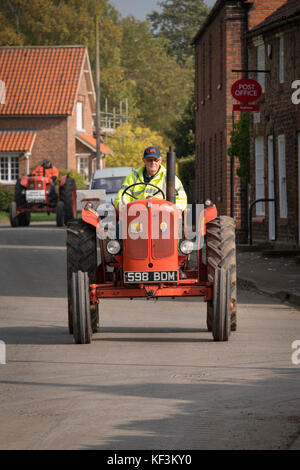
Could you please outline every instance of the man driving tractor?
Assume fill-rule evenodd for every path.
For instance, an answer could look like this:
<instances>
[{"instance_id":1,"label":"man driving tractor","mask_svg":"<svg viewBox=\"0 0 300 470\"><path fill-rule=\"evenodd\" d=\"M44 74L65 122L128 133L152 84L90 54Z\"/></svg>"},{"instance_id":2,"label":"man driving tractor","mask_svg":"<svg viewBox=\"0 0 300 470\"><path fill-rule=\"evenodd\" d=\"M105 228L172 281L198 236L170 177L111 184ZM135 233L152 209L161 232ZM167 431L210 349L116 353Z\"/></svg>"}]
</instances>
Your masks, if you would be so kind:
<instances>
[{"instance_id":1,"label":"man driving tractor","mask_svg":"<svg viewBox=\"0 0 300 470\"><path fill-rule=\"evenodd\" d=\"M32 173L33 175L38 176L42 176L47 177L52 179L52 183L51 188L50 197L54 202L57 198L57 195L55 189L55 184L56 180L59 175L58 170L51 162L49 159L44 159L42 165L37 166L35 170Z\"/></svg>"},{"instance_id":2,"label":"man driving tractor","mask_svg":"<svg viewBox=\"0 0 300 470\"><path fill-rule=\"evenodd\" d=\"M158 147L153 146L145 148L143 159L144 165L130 173L125 179L116 197L115 206L121 209L122 201L122 194L125 189L134 184L137 184L133 188L123 195L123 202L128 203L136 199L146 199L157 193L157 190L152 185L154 185L162 190L166 196L166 189L167 171L165 167L161 165L162 159L160 151ZM187 205L187 197L182 184L177 176L175 179L175 186L176 206L183 211ZM129 191L133 197L128 194ZM146 183L150 183L151 185L147 185Z\"/></svg>"}]
</instances>

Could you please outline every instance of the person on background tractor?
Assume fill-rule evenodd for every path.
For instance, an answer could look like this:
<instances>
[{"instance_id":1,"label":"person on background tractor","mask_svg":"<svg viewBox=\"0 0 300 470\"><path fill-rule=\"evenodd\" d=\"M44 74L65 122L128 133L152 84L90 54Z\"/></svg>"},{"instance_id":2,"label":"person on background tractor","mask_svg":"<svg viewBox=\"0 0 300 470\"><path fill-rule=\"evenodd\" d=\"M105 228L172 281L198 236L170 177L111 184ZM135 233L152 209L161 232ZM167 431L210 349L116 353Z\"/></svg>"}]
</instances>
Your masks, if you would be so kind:
<instances>
[{"instance_id":1,"label":"person on background tractor","mask_svg":"<svg viewBox=\"0 0 300 470\"><path fill-rule=\"evenodd\" d=\"M116 197L115 206L121 209L122 202L121 197L124 190L131 185L141 183L141 186L135 186L129 190L136 199L145 199L150 197L155 192L156 192L154 187L145 185L145 183L150 183L161 189L166 194L166 187L167 171L165 167L161 164L162 160L161 154L159 148L154 146L145 148L143 159L144 165L130 173L125 179ZM187 196L181 182L177 176L175 177L176 206L183 211L187 205ZM123 195L123 201L127 203L135 200L127 193Z\"/></svg>"},{"instance_id":2,"label":"person on background tractor","mask_svg":"<svg viewBox=\"0 0 300 470\"><path fill-rule=\"evenodd\" d=\"M58 170L51 162L49 159L44 159L43 163L41 165L37 166L35 170L31 173L34 175L47 177L52 179L52 183L51 188L50 197L54 202L57 198L57 195L55 189L55 183L58 176L59 175Z\"/></svg>"}]
</instances>

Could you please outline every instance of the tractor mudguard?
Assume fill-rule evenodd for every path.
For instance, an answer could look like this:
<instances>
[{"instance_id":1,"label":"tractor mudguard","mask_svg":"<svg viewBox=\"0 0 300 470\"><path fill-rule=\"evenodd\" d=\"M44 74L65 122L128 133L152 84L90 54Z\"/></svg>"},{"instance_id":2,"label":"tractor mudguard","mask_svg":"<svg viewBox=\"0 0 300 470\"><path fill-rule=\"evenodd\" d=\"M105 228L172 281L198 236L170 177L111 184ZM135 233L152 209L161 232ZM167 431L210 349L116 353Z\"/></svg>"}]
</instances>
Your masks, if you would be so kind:
<instances>
[{"instance_id":1,"label":"tractor mudguard","mask_svg":"<svg viewBox=\"0 0 300 470\"><path fill-rule=\"evenodd\" d=\"M217 217L217 209L215 205L208 206L210 207L205 208L204 212L205 224L213 220Z\"/></svg>"},{"instance_id":2,"label":"tractor mudguard","mask_svg":"<svg viewBox=\"0 0 300 470\"><path fill-rule=\"evenodd\" d=\"M83 220L87 223L95 227L97 227L99 223L99 216L96 211L89 209L82 209L82 220Z\"/></svg>"}]
</instances>

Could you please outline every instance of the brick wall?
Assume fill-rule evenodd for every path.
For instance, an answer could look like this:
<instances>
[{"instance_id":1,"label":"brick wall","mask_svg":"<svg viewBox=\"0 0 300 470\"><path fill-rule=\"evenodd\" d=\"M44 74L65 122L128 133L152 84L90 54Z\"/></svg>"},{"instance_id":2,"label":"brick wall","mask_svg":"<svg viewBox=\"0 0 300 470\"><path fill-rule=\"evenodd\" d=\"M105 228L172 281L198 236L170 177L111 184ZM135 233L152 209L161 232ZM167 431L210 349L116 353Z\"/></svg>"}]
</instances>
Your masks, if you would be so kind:
<instances>
[{"instance_id":1,"label":"brick wall","mask_svg":"<svg viewBox=\"0 0 300 470\"><path fill-rule=\"evenodd\" d=\"M299 225L298 192L298 158L297 135L300 130L300 105L292 104L291 97L293 91L291 87L292 81L300 79L300 56L299 52L300 34L300 22L284 25L263 35L266 51L266 69L272 72L266 76L266 91L261 100L260 123L255 125L252 119L251 134L251 200L255 200L255 137L264 135L265 196L268 197L268 136L274 133L275 139L275 165L277 204L277 238L278 242L297 245ZM288 206L287 218L280 218L279 208L278 153L278 135L285 135L286 152L287 208ZM266 216L253 224L254 234L254 241L268 240L268 223L269 209L266 203ZM284 34L285 72L285 81L281 84L279 80L279 39L278 34ZM251 39L249 39L249 67L256 67L256 50ZM268 56L268 44L270 56Z\"/></svg>"},{"instance_id":2,"label":"brick wall","mask_svg":"<svg viewBox=\"0 0 300 470\"><path fill-rule=\"evenodd\" d=\"M257 25L285 2L285 0L250 0L244 3L232 0L224 0L219 2L211 20L198 37L195 47L195 66L196 70L195 81L196 107L196 202L203 202L208 196L216 203L219 213L230 215L231 206L230 195L230 178L231 168L227 150L230 144L230 136L233 121L232 110L234 100L231 95L231 85L244 74L239 73L233 73L231 69L247 69L247 43L245 39L246 28L251 28ZM235 158L234 195L234 216L236 220L239 240L246 240L248 212L248 196L247 189L236 174L238 162ZM240 113L235 112L234 117L235 123L240 119Z\"/></svg>"},{"instance_id":3,"label":"brick wall","mask_svg":"<svg viewBox=\"0 0 300 470\"><path fill-rule=\"evenodd\" d=\"M249 16L249 30L250 30L266 19L270 15L287 1L285 0L250 0L249 3L252 3Z\"/></svg>"},{"instance_id":4,"label":"brick wall","mask_svg":"<svg viewBox=\"0 0 300 470\"><path fill-rule=\"evenodd\" d=\"M236 2L224 2L223 8L220 9L214 20L207 28L196 45L196 81L195 85L196 99L196 187L197 201L202 202L208 197L216 203L219 214L230 215L231 207L230 191L231 181L231 175L230 158L227 154L227 149L230 144L230 133L232 129L232 112L233 100L231 94L231 84L240 77L232 72L233 68L241 69L244 65L244 47L243 36L246 30L246 17L245 10ZM246 205L243 200L244 194L240 181L235 172L234 183L234 214L239 232L244 230L245 224L243 211ZM238 120L240 116L236 115L234 119Z\"/></svg>"},{"instance_id":5,"label":"brick wall","mask_svg":"<svg viewBox=\"0 0 300 470\"><path fill-rule=\"evenodd\" d=\"M36 130L37 132L36 138L33 147L29 162L30 170L34 169L39 164L46 158L49 158L57 168L65 168L67 164L67 119L63 117L0 117L0 126L1 130L10 130L17 129ZM20 164L20 176L26 173L25 159L21 159Z\"/></svg>"}]
</instances>

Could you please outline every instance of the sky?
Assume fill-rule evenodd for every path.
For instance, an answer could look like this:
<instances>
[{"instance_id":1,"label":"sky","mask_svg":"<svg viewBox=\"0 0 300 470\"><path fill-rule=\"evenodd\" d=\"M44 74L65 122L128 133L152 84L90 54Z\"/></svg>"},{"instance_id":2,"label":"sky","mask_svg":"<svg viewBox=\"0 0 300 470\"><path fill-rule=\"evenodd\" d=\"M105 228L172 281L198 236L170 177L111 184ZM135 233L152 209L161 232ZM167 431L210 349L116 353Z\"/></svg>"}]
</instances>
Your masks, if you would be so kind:
<instances>
[{"instance_id":1,"label":"sky","mask_svg":"<svg viewBox=\"0 0 300 470\"><path fill-rule=\"evenodd\" d=\"M120 12L122 16L126 16L130 14L134 15L137 19L144 20L146 19L146 15L150 13L154 10L159 11L158 0L110 0L110 3L114 5L119 12ZM210 6L213 6L216 0L205 0L205 3Z\"/></svg>"}]
</instances>

